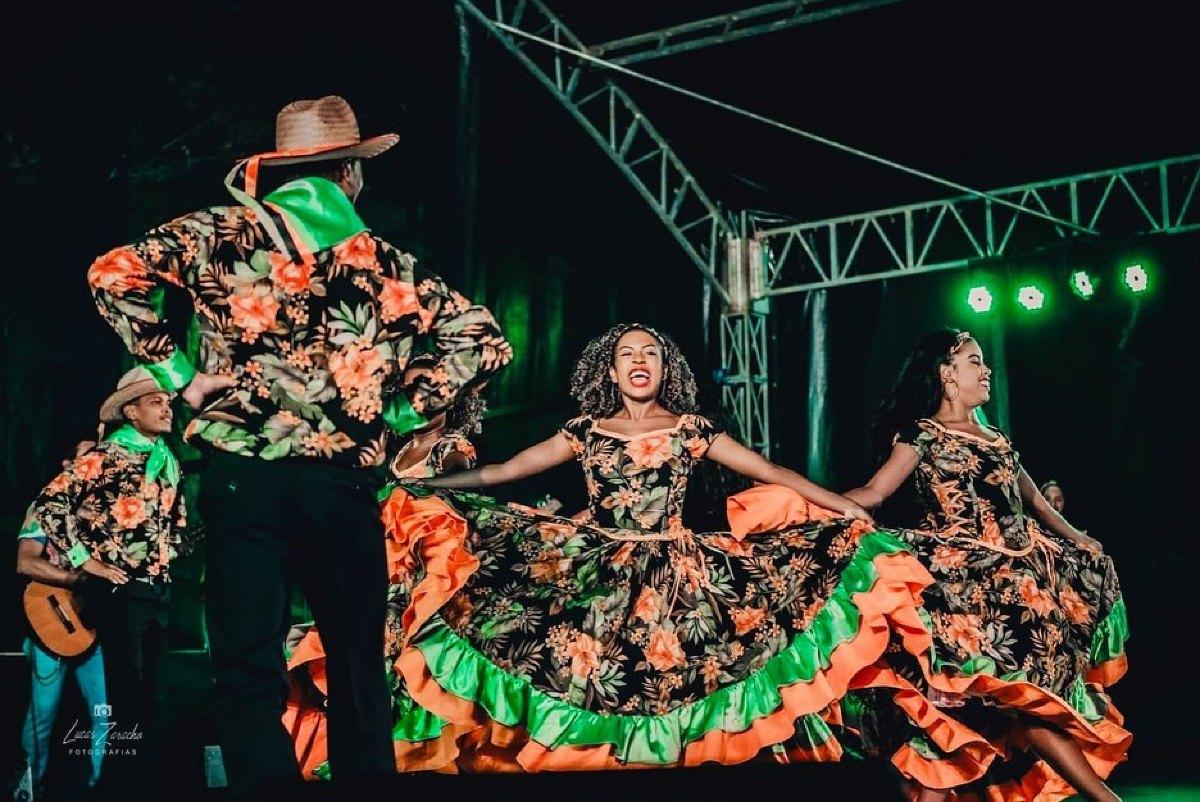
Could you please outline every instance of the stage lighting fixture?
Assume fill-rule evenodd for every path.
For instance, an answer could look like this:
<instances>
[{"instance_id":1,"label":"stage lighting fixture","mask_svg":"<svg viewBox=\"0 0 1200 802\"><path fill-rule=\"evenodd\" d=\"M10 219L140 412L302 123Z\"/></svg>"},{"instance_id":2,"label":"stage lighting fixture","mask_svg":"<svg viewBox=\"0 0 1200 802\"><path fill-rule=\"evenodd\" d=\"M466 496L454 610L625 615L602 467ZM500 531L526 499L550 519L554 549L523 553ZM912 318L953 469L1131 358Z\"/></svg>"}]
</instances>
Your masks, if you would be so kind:
<instances>
[{"instance_id":1,"label":"stage lighting fixture","mask_svg":"<svg viewBox=\"0 0 1200 802\"><path fill-rule=\"evenodd\" d=\"M1041 309L1045 302L1045 293L1034 285L1027 285L1020 288L1018 292L1017 299L1018 303L1028 311L1035 311Z\"/></svg>"},{"instance_id":2,"label":"stage lighting fixture","mask_svg":"<svg viewBox=\"0 0 1200 802\"><path fill-rule=\"evenodd\" d=\"M1095 282L1086 270L1077 270L1071 274L1070 281L1073 292L1082 299L1088 299L1094 295L1095 291Z\"/></svg>"},{"instance_id":3,"label":"stage lighting fixture","mask_svg":"<svg viewBox=\"0 0 1200 802\"><path fill-rule=\"evenodd\" d=\"M993 298L992 294L986 286L976 286L969 290L967 302L969 307L975 312L980 314L985 313L991 310L993 305Z\"/></svg>"},{"instance_id":4,"label":"stage lighting fixture","mask_svg":"<svg viewBox=\"0 0 1200 802\"><path fill-rule=\"evenodd\" d=\"M1124 281L1127 287L1134 293L1140 293L1144 291L1148 288L1148 273L1141 264L1134 264L1126 267L1124 271Z\"/></svg>"}]
</instances>

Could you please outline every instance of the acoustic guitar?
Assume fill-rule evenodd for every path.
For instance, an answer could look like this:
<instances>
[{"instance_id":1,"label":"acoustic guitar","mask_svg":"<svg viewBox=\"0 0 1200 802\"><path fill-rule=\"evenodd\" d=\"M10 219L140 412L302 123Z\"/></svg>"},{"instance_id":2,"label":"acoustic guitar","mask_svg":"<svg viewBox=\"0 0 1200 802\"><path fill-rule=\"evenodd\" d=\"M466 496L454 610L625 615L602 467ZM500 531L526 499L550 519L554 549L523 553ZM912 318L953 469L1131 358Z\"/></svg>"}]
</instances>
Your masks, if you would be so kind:
<instances>
[{"instance_id":1,"label":"acoustic guitar","mask_svg":"<svg viewBox=\"0 0 1200 802\"><path fill-rule=\"evenodd\" d=\"M76 595L69 589L31 580L23 593L23 604L26 617L37 639L43 647L52 653L61 657L75 657L90 649L96 639L95 631L84 624L80 614L82 606Z\"/></svg>"}]
</instances>

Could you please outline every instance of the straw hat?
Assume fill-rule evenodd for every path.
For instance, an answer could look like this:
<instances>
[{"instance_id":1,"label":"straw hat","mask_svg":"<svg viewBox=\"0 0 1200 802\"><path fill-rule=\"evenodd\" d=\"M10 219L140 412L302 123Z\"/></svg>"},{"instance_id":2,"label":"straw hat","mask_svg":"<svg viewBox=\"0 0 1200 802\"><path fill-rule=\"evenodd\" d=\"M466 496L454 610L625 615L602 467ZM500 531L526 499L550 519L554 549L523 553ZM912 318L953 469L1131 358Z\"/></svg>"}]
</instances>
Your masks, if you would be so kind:
<instances>
[{"instance_id":1,"label":"straw hat","mask_svg":"<svg viewBox=\"0 0 1200 802\"><path fill-rule=\"evenodd\" d=\"M99 418L104 423L116 423L123 422L122 408L126 405L145 395L157 392L164 392L156 380L143 367L135 367L123 375L119 381L116 391L109 396L102 404L99 411Z\"/></svg>"},{"instance_id":2,"label":"straw hat","mask_svg":"<svg viewBox=\"0 0 1200 802\"><path fill-rule=\"evenodd\" d=\"M278 113L276 121L276 148L274 152L259 155L259 160L275 165L283 165L325 160L354 159L368 159L379 155L394 146L400 138L397 134L389 133L362 140L354 111L347 101L340 96L330 95L316 100L301 100L290 103Z\"/></svg>"}]
</instances>

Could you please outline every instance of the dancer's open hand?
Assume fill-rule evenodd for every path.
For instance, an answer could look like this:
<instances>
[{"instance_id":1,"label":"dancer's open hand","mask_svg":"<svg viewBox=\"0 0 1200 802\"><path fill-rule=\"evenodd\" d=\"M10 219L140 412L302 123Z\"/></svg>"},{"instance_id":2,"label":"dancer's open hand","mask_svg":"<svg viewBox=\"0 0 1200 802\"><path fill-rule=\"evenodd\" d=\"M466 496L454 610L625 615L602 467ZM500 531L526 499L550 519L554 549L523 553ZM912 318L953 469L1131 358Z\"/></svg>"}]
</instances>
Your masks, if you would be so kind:
<instances>
[{"instance_id":1,"label":"dancer's open hand","mask_svg":"<svg viewBox=\"0 0 1200 802\"><path fill-rule=\"evenodd\" d=\"M1082 548L1087 551L1097 555L1101 554L1103 550L1102 544L1097 540L1092 538L1082 531L1078 531L1074 539L1077 544Z\"/></svg>"},{"instance_id":2,"label":"dancer's open hand","mask_svg":"<svg viewBox=\"0 0 1200 802\"><path fill-rule=\"evenodd\" d=\"M219 390L227 389L236 385L237 381L233 376L217 374L197 373L182 393L182 397L188 405L197 410L203 406L208 396Z\"/></svg>"}]
</instances>

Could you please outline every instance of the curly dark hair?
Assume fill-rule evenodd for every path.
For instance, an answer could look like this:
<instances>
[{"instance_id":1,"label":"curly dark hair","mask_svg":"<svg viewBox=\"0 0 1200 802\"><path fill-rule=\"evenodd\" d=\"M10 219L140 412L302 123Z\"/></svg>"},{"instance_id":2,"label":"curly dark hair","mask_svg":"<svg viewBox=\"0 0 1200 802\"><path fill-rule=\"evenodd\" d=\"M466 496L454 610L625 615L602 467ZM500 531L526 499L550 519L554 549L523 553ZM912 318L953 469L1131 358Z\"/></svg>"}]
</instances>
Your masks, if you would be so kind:
<instances>
[{"instance_id":1,"label":"curly dark hair","mask_svg":"<svg viewBox=\"0 0 1200 802\"><path fill-rule=\"evenodd\" d=\"M670 337L648 326L637 323L624 323L613 327L587 344L573 369L569 389L571 396L580 403L583 414L599 418L611 417L622 408L621 396L616 384L611 381L608 371L613 366L616 346L621 337L631 331L643 331L658 340L662 347L663 377L657 400L665 408L676 416L698 412L696 380L677 343Z\"/></svg>"},{"instance_id":2,"label":"curly dark hair","mask_svg":"<svg viewBox=\"0 0 1200 802\"><path fill-rule=\"evenodd\" d=\"M939 408L944 392L940 376L940 366L950 364L957 345L961 344L964 333L951 327L927 333L910 352L892 388L876 410L871 427L871 440L877 456L882 460L890 452L895 434L904 426L922 418L931 417Z\"/></svg>"},{"instance_id":3,"label":"curly dark hair","mask_svg":"<svg viewBox=\"0 0 1200 802\"><path fill-rule=\"evenodd\" d=\"M482 419L487 407L487 403L477 391L473 390L459 394L446 412L446 429L459 432L466 436L477 435L482 431Z\"/></svg>"}]
</instances>

